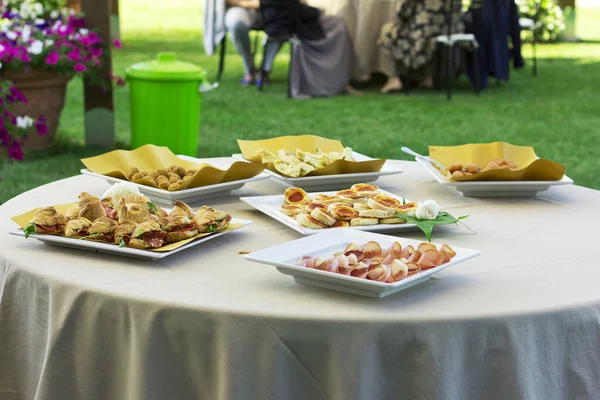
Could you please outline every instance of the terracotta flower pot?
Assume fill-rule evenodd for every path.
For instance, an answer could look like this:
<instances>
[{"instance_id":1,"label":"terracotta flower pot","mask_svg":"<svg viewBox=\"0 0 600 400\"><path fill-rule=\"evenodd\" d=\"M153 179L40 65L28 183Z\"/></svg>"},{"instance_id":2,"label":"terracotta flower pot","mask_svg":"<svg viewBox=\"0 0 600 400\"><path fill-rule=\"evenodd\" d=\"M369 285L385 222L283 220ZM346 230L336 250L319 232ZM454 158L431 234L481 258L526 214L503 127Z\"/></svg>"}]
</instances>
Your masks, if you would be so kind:
<instances>
[{"instance_id":1,"label":"terracotta flower pot","mask_svg":"<svg viewBox=\"0 0 600 400\"><path fill-rule=\"evenodd\" d=\"M41 116L46 117L48 130L46 135L41 136L34 132L30 133L23 143L23 148L36 149L43 149L51 147L53 145L61 113L64 106L66 93L66 86L70 78L56 73L38 70L32 70L25 72L12 71L8 70L4 74L3 78L12 81L15 86L27 97L29 103L21 103L15 104L13 110L16 115L29 116L35 120Z\"/></svg>"}]
</instances>

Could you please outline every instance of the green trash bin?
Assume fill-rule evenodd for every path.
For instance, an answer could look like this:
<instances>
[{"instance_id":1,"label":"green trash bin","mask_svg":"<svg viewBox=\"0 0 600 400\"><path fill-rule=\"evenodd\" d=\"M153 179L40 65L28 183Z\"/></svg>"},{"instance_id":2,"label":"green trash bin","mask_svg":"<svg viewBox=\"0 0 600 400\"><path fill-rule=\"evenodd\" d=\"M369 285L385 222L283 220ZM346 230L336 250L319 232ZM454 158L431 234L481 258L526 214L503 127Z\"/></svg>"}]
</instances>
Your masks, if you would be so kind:
<instances>
[{"instance_id":1,"label":"green trash bin","mask_svg":"<svg viewBox=\"0 0 600 400\"><path fill-rule=\"evenodd\" d=\"M159 53L156 60L135 64L126 71L126 77L130 87L131 148L137 148L146 144L151 144L169 147L173 153L193 156L197 156L198 139L200 124L201 93L213 89L216 85L209 85L206 80L206 71L195 65L177 60L174 53Z\"/></svg>"}]
</instances>

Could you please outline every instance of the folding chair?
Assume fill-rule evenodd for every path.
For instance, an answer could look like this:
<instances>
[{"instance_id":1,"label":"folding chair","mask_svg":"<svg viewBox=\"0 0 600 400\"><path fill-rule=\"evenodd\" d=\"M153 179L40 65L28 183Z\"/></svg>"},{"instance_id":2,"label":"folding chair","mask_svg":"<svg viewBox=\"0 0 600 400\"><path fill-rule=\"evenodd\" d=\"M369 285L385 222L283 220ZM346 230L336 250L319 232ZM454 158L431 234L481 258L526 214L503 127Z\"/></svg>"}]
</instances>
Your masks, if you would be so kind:
<instances>
[{"instance_id":1,"label":"folding chair","mask_svg":"<svg viewBox=\"0 0 600 400\"><path fill-rule=\"evenodd\" d=\"M226 54L227 32L226 32L220 44L219 66L216 81L219 82L222 76L224 69L225 58ZM258 44L260 32L263 30L262 24L259 24L251 28L251 32L255 32L253 41L252 50L251 48L253 59L254 59L258 50Z\"/></svg>"},{"instance_id":2,"label":"folding chair","mask_svg":"<svg viewBox=\"0 0 600 400\"><path fill-rule=\"evenodd\" d=\"M540 19L541 1L537 0L536 3L536 11L533 19L529 18L520 18L519 23L521 30L529 30L532 34L532 42L533 62L532 73L533 77L537 77L537 54L536 47L537 41L536 32L543 24Z\"/></svg>"},{"instance_id":3,"label":"folding chair","mask_svg":"<svg viewBox=\"0 0 600 400\"><path fill-rule=\"evenodd\" d=\"M452 88L456 75L454 72L454 50L456 44L471 52L474 62L475 83L474 88L477 95L479 95L479 69L477 52L479 45L474 35L469 33L452 33L455 21L453 17L455 12L462 13L462 0L447 0L447 6L446 10L447 14L447 34L436 37L436 44L443 46L443 57L447 63L446 74L446 81L447 99L451 101L452 95Z\"/></svg>"}]
</instances>

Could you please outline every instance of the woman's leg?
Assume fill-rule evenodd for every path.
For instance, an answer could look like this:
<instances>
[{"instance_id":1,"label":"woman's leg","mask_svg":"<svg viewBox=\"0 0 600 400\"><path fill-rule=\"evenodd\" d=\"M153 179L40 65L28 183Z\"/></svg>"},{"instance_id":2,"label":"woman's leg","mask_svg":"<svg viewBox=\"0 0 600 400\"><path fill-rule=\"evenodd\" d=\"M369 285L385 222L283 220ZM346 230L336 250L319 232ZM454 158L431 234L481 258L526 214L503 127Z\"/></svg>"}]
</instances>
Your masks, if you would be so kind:
<instances>
[{"instance_id":1,"label":"woman's leg","mask_svg":"<svg viewBox=\"0 0 600 400\"><path fill-rule=\"evenodd\" d=\"M249 35L249 31L256 21L257 16L255 11L246 9L239 7L233 7L226 12L225 19L226 28L237 51L242 56L245 72L245 82L250 83L254 80L255 68L251 48L251 43Z\"/></svg>"},{"instance_id":2,"label":"woman's leg","mask_svg":"<svg viewBox=\"0 0 600 400\"><path fill-rule=\"evenodd\" d=\"M385 62L381 64L383 65L385 70L382 72L387 76L387 80L383 87L380 90L381 93L388 93L398 91L403 88L402 82L399 76L400 72L397 64L397 60L392 57L388 52L387 54L382 54L381 57L385 57Z\"/></svg>"}]
</instances>

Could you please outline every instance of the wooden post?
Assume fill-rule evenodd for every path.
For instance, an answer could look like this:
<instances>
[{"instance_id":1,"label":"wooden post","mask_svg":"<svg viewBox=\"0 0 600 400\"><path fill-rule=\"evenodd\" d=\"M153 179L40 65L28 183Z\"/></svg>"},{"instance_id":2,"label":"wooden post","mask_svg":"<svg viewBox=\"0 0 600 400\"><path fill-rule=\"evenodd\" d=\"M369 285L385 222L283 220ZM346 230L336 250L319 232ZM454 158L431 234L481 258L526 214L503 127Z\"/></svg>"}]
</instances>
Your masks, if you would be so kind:
<instances>
[{"instance_id":1,"label":"wooden post","mask_svg":"<svg viewBox=\"0 0 600 400\"><path fill-rule=\"evenodd\" d=\"M82 10L86 15L86 20L90 27L98 30L100 38L106 43L105 54L105 62L99 74L105 84L105 88L93 85L86 79L84 83L85 115L85 145L90 146L95 146L111 148L115 146L115 128L112 84L111 75L112 69L111 50L110 9L109 0L82 0Z\"/></svg>"},{"instance_id":2,"label":"wooden post","mask_svg":"<svg viewBox=\"0 0 600 400\"><path fill-rule=\"evenodd\" d=\"M119 0L111 0L110 6L111 16L111 25L112 29L111 33L113 38L120 38L120 29L119 6Z\"/></svg>"}]
</instances>

